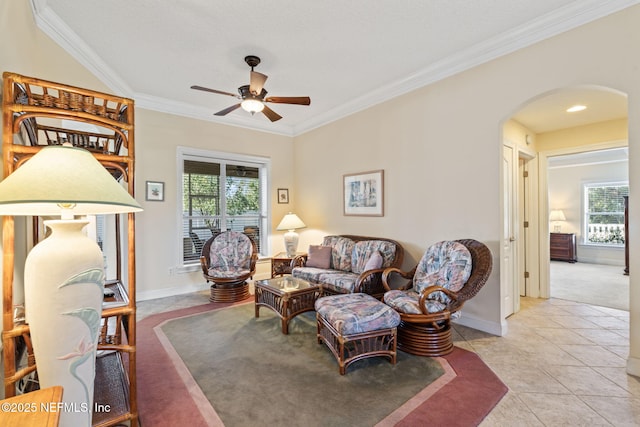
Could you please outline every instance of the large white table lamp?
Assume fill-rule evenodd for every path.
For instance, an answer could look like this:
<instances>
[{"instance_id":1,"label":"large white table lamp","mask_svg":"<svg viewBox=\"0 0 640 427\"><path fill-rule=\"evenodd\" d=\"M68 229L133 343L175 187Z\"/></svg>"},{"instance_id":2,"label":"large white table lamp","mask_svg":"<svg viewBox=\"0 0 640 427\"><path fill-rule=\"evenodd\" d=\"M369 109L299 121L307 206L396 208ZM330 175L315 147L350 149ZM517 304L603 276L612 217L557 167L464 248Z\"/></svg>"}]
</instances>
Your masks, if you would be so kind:
<instances>
[{"instance_id":1,"label":"large white table lamp","mask_svg":"<svg viewBox=\"0 0 640 427\"><path fill-rule=\"evenodd\" d=\"M76 215L113 214L142 211L140 205L87 150L66 146L49 146L43 148L23 163L0 183L0 215L41 216L61 216L61 220L48 220L43 223L51 230L51 234L32 249L26 259L24 276L26 320L29 326L41 389L56 385L63 385L63 403L60 409L60 426L92 426L95 362L102 307L105 275L102 254L98 245L82 231L89 221L73 219Z\"/></svg>"},{"instance_id":2,"label":"large white table lamp","mask_svg":"<svg viewBox=\"0 0 640 427\"><path fill-rule=\"evenodd\" d=\"M299 235L294 231L297 229L305 228L306 226L300 218L296 214L289 212L284 217L275 230L281 231L288 230L284 235L284 239L286 251L288 257L294 257L298 246Z\"/></svg>"}]
</instances>

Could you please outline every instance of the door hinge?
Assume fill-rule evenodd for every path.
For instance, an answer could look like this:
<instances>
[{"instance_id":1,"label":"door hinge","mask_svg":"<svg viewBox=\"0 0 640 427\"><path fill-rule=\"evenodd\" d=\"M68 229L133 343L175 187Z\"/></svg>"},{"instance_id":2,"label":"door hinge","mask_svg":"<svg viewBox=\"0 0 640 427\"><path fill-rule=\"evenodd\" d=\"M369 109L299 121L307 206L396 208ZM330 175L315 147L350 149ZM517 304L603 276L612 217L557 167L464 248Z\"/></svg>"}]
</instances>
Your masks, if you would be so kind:
<instances>
[{"instance_id":1,"label":"door hinge","mask_svg":"<svg viewBox=\"0 0 640 427\"><path fill-rule=\"evenodd\" d=\"M524 278L527 279L529 278L529 272L525 271L524 274Z\"/></svg>"},{"instance_id":2,"label":"door hinge","mask_svg":"<svg viewBox=\"0 0 640 427\"><path fill-rule=\"evenodd\" d=\"M528 178L529 173L527 172L529 171L523 171L523 176L524 178Z\"/></svg>"},{"instance_id":3,"label":"door hinge","mask_svg":"<svg viewBox=\"0 0 640 427\"><path fill-rule=\"evenodd\" d=\"M529 226L529 222L528 221L524 221L523 227L526 228L530 227Z\"/></svg>"}]
</instances>

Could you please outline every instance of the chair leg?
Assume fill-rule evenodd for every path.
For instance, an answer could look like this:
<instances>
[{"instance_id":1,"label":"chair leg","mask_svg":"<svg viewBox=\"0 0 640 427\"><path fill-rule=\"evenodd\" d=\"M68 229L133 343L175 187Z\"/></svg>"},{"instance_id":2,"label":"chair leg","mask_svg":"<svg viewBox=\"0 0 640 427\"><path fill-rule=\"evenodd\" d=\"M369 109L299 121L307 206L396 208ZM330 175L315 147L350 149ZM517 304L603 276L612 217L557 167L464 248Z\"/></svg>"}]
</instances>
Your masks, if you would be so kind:
<instances>
[{"instance_id":1,"label":"chair leg","mask_svg":"<svg viewBox=\"0 0 640 427\"><path fill-rule=\"evenodd\" d=\"M417 324L402 321L398 328L398 348L404 352L420 356L437 357L451 353L453 350L453 342L450 322L448 320L437 323Z\"/></svg>"}]
</instances>

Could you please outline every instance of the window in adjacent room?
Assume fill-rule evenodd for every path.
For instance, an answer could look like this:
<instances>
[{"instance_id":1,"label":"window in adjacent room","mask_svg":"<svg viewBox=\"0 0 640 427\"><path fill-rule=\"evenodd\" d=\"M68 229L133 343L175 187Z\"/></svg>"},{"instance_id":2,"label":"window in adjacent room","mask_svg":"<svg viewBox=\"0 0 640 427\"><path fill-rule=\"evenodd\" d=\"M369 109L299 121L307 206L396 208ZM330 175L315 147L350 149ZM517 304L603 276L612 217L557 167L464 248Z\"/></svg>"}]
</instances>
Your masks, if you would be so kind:
<instances>
[{"instance_id":1,"label":"window in adjacent room","mask_svg":"<svg viewBox=\"0 0 640 427\"><path fill-rule=\"evenodd\" d=\"M589 244L620 246L624 246L624 200L623 196L628 196L628 182L621 183L584 184L584 204L585 208L584 217L584 243Z\"/></svg>"},{"instance_id":2,"label":"window in adjacent room","mask_svg":"<svg viewBox=\"0 0 640 427\"><path fill-rule=\"evenodd\" d=\"M198 262L203 244L216 232L228 230L243 232L251 236L255 241L259 252L266 250L266 226L268 204L266 198L267 162L255 158L236 155L229 159L214 153L207 155L196 155L183 153L181 157L182 179L182 260L184 264Z\"/></svg>"}]
</instances>

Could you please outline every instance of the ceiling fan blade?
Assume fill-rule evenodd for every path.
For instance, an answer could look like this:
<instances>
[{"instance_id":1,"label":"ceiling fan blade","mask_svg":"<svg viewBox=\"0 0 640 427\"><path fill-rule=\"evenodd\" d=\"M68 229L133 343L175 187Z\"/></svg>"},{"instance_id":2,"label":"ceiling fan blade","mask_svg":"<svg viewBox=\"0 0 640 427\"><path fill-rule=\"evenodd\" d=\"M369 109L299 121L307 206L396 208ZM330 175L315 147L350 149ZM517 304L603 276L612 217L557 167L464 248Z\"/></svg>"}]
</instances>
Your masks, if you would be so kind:
<instances>
[{"instance_id":1,"label":"ceiling fan blade","mask_svg":"<svg viewBox=\"0 0 640 427\"><path fill-rule=\"evenodd\" d=\"M217 90L204 87L195 85L194 85L190 87L192 89L204 91L218 94L231 96L236 98L240 97L236 94L231 93Z\"/></svg>"},{"instance_id":2,"label":"ceiling fan blade","mask_svg":"<svg viewBox=\"0 0 640 427\"><path fill-rule=\"evenodd\" d=\"M219 116L224 116L229 113L235 110L241 106L241 104L239 103L232 106L222 110L214 114L214 115Z\"/></svg>"},{"instance_id":3,"label":"ceiling fan blade","mask_svg":"<svg viewBox=\"0 0 640 427\"><path fill-rule=\"evenodd\" d=\"M266 81L268 76L258 72L251 71L250 76L250 87L249 89L252 94L256 95L260 94Z\"/></svg>"},{"instance_id":4,"label":"ceiling fan blade","mask_svg":"<svg viewBox=\"0 0 640 427\"><path fill-rule=\"evenodd\" d=\"M309 97L268 97L264 99L265 102L280 103L287 104L310 105L311 101Z\"/></svg>"},{"instance_id":5,"label":"ceiling fan blade","mask_svg":"<svg viewBox=\"0 0 640 427\"><path fill-rule=\"evenodd\" d=\"M263 114L273 122L274 122L281 119L282 117L271 109L265 105L263 110L262 111Z\"/></svg>"}]
</instances>

